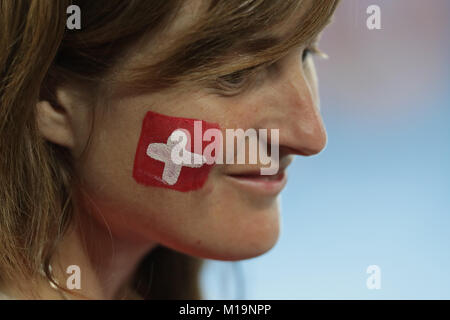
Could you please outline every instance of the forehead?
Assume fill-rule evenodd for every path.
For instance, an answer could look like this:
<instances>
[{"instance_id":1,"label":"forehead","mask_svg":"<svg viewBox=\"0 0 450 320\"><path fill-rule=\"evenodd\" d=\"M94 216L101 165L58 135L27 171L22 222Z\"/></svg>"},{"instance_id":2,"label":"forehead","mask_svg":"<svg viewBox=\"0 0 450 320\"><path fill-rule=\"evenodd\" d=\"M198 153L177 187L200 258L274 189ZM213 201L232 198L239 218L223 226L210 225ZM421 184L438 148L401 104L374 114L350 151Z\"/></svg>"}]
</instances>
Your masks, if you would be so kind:
<instances>
[{"instance_id":1,"label":"forehead","mask_svg":"<svg viewBox=\"0 0 450 320\"><path fill-rule=\"evenodd\" d=\"M185 35L187 31L191 30L195 25L201 15L206 9L206 4L210 1L200 0L188 0L182 1L182 5L174 12L172 17L170 17L170 22L166 24L159 30L153 33L144 33L141 38L127 48L123 54L121 61L116 66L116 71L121 69L125 66L129 67L138 64L151 60L156 61L161 58L161 53L170 48Z\"/></svg>"},{"instance_id":2,"label":"forehead","mask_svg":"<svg viewBox=\"0 0 450 320\"><path fill-rule=\"evenodd\" d=\"M313 0L299 0L296 8L292 12L288 18L282 23L267 30L262 30L278 38L287 38L291 37L296 30L297 25L298 26L300 21L305 18L305 16L313 6Z\"/></svg>"},{"instance_id":3,"label":"forehead","mask_svg":"<svg viewBox=\"0 0 450 320\"><path fill-rule=\"evenodd\" d=\"M168 34L173 35L180 34L184 32L194 25L200 18L208 15L208 9L211 3L211 0L188 0L183 2L183 4L167 30ZM277 33L277 36L281 36L286 33L289 33L289 26L298 23L302 19L304 15L313 5L313 0L296 0L296 6L286 21L278 26L271 28L273 32ZM258 2L254 0L241 0L242 6L247 3ZM274 0L265 0L269 2ZM228 0L219 0L222 1L230 1ZM265 32L269 30L261 30Z\"/></svg>"},{"instance_id":4,"label":"forehead","mask_svg":"<svg viewBox=\"0 0 450 320\"><path fill-rule=\"evenodd\" d=\"M134 53L140 52L147 58L160 56L160 53L173 47L177 42L194 33L197 26L200 20L208 16L208 10L211 0L188 0L183 2L170 23L164 27L161 31L156 34L145 35L135 48ZM298 0L295 8L283 22L272 26L262 27L251 37L255 39L262 38L272 38L281 41L290 37L298 30L296 28L313 5L313 0ZM244 42L248 39L236 39L236 42ZM241 2L252 2L253 0Z\"/></svg>"},{"instance_id":5,"label":"forehead","mask_svg":"<svg viewBox=\"0 0 450 320\"><path fill-rule=\"evenodd\" d=\"M181 39L194 29L199 19L206 13L208 5L210 1L202 0L188 0L186 1L182 1L182 4L172 18L172 20L159 32L157 34L144 36L142 44L142 48L147 52L159 52L172 47L175 43Z\"/></svg>"}]
</instances>

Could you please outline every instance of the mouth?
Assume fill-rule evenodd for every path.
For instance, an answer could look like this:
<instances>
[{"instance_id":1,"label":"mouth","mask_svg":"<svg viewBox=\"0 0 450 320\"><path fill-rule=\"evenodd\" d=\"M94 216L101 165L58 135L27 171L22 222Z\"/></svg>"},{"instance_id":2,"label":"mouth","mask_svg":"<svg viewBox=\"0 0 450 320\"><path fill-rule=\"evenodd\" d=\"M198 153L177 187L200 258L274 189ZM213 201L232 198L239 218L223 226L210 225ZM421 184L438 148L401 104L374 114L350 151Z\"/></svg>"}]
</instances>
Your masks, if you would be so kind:
<instances>
[{"instance_id":1,"label":"mouth","mask_svg":"<svg viewBox=\"0 0 450 320\"><path fill-rule=\"evenodd\" d=\"M287 175L283 169L274 175L262 175L258 172L253 173L235 174L226 175L226 178L231 182L237 187L247 192L250 192L266 196L275 196L279 194L287 183Z\"/></svg>"},{"instance_id":2,"label":"mouth","mask_svg":"<svg viewBox=\"0 0 450 320\"><path fill-rule=\"evenodd\" d=\"M253 166L246 166L242 167L234 166L229 169L225 174L225 178L237 188L243 191L255 194L259 196L264 196L273 197L278 195L284 188L287 182L287 174L286 170L293 160L293 156L284 156L279 162L277 175L261 175L261 168Z\"/></svg>"}]
</instances>

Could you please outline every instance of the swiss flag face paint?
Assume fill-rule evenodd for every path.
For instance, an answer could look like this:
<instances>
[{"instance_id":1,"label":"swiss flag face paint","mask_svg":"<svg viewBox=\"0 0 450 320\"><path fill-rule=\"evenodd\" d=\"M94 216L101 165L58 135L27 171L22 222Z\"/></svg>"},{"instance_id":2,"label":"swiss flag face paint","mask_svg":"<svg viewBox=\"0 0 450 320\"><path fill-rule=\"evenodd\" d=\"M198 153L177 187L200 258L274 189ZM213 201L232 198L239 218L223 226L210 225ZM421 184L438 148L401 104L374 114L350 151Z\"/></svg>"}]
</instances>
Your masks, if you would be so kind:
<instances>
[{"instance_id":1,"label":"swiss flag face paint","mask_svg":"<svg viewBox=\"0 0 450 320\"><path fill-rule=\"evenodd\" d=\"M167 116L149 111L145 116L134 162L133 177L138 183L149 186L167 188L185 192L201 188L206 181L213 164L209 164L203 156L205 147L212 142L203 141L203 133L209 129L219 129L218 125L200 120ZM180 155L180 157L174 159L174 155Z\"/></svg>"}]
</instances>

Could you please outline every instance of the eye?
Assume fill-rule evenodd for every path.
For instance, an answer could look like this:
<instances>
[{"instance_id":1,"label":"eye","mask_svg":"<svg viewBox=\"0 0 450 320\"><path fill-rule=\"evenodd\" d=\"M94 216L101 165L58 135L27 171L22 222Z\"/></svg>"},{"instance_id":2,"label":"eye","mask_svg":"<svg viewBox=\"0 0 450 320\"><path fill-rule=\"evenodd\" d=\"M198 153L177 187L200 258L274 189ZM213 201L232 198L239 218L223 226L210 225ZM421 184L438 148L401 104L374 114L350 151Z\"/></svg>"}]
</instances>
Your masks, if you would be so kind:
<instances>
[{"instance_id":1,"label":"eye","mask_svg":"<svg viewBox=\"0 0 450 320\"><path fill-rule=\"evenodd\" d=\"M218 79L219 84L230 87L231 88L237 88L244 84L247 78L249 72L248 68L243 70L239 70L235 72L222 76L221 75Z\"/></svg>"},{"instance_id":2,"label":"eye","mask_svg":"<svg viewBox=\"0 0 450 320\"><path fill-rule=\"evenodd\" d=\"M305 48L305 50L303 50L302 57L302 62L305 62L308 57L315 54L315 50L312 48Z\"/></svg>"},{"instance_id":3,"label":"eye","mask_svg":"<svg viewBox=\"0 0 450 320\"><path fill-rule=\"evenodd\" d=\"M302 55L302 62L305 63L305 62L309 56L314 56L316 55L325 59L329 58L328 57L327 55L318 48L317 44L313 44L309 46L308 46L303 50Z\"/></svg>"},{"instance_id":4,"label":"eye","mask_svg":"<svg viewBox=\"0 0 450 320\"><path fill-rule=\"evenodd\" d=\"M222 92L222 94L230 96L239 94L248 87L251 83L258 68L257 66L252 67L236 71L216 78L214 86Z\"/></svg>"}]
</instances>

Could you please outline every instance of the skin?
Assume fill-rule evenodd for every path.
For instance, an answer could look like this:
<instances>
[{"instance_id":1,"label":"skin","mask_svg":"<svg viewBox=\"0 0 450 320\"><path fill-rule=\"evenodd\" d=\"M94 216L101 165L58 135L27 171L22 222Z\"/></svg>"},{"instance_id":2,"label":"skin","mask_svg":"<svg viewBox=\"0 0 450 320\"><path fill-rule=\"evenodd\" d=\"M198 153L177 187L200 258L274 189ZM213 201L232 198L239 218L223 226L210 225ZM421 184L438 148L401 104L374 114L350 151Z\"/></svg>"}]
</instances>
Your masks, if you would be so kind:
<instances>
[{"instance_id":1,"label":"skin","mask_svg":"<svg viewBox=\"0 0 450 320\"><path fill-rule=\"evenodd\" d=\"M48 140L70 148L76 161L77 175L82 182L82 187L77 189L76 214L78 218L60 246L53 263L56 274L63 284L67 276L65 269L72 264L80 265L82 272L82 295L95 298L119 298L125 295L128 282L141 258L158 244L198 257L225 260L247 259L263 254L274 246L279 236L280 216L277 195L264 195L240 187L229 175L259 169L261 165L237 165L227 164L214 166L204 187L191 193L139 185L132 176L134 158L144 116L148 110L172 116L198 119L218 123L221 128L276 128L280 130L280 168L284 169L295 155L310 156L318 153L326 146L326 134L319 110L317 83L312 57L308 57L302 64L301 58L305 47L293 49L273 66L259 74L257 83L239 94L226 97L194 83L182 84L159 93L119 96L120 88L110 86L102 98L108 107L100 106L96 118L92 119L92 95L86 88L73 84L60 87L57 91L58 102L63 108L62 112L44 101L37 104L39 129ZM197 10L188 6L184 15L159 37L146 44L140 43L128 50L117 71L125 70L143 59L156 56L171 40L176 41L176 31L195 19ZM91 144L86 153L82 154L90 132L89 121L94 121ZM50 298L56 295L43 283L43 294ZM286 33L292 24L288 21L278 32Z\"/></svg>"}]
</instances>

